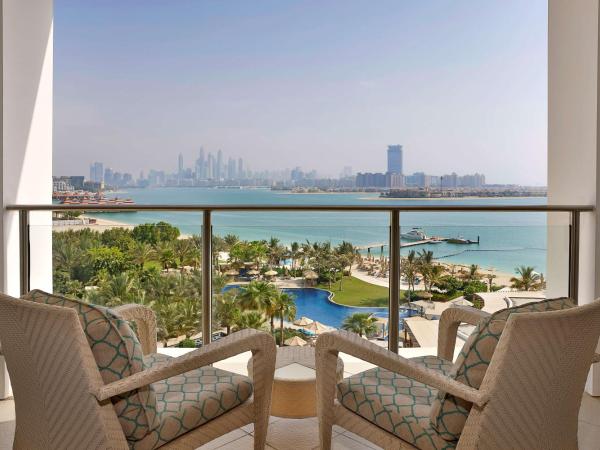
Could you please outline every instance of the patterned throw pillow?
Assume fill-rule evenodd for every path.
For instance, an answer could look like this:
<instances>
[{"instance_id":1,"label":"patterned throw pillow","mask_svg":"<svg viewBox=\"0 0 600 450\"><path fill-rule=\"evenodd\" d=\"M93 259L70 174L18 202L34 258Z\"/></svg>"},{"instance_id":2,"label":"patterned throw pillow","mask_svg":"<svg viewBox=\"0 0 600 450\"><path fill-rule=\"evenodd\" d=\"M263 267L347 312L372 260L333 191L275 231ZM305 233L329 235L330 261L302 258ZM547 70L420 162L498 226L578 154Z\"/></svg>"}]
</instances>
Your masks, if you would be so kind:
<instances>
[{"instance_id":1,"label":"patterned throw pillow","mask_svg":"<svg viewBox=\"0 0 600 450\"><path fill-rule=\"evenodd\" d=\"M79 318L104 383L109 383L129 376L141 371L145 368L141 346L137 337L133 332L128 322L124 320L115 312L107 308L60 296L51 294L38 290L33 290L21 298L35 302L73 308L78 312ZM154 390L151 386L147 386L112 399L113 405L127 439L131 441L137 441L159 426L159 422L156 412L156 399Z\"/></svg>"},{"instance_id":2,"label":"patterned throw pillow","mask_svg":"<svg viewBox=\"0 0 600 450\"><path fill-rule=\"evenodd\" d=\"M451 371L450 376L466 385L476 388L480 387L484 377L509 316L513 313L550 311L566 309L575 306L571 300L566 298L561 298L534 302L498 311L480 322L466 341ZM472 404L464 400L440 391L431 408L430 417L432 427L446 440L453 441L459 438L470 411Z\"/></svg>"}]
</instances>

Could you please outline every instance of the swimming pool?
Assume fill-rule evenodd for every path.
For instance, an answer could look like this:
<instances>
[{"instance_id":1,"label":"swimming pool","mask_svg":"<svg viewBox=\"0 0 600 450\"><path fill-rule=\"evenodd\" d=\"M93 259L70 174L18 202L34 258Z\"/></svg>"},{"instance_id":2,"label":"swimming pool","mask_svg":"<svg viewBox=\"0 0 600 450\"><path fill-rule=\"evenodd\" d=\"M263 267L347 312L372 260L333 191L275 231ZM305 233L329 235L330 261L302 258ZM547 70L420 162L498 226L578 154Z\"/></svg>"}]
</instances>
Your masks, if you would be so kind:
<instances>
[{"instance_id":1,"label":"swimming pool","mask_svg":"<svg viewBox=\"0 0 600 450\"><path fill-rule=\"evenodd\" d=\"M296 319L305 316L329 326L340 328L346 316L359 312L364 312L371 313L375 316L381 318L388 318L388 308L374 307L353 307L337 304L329 300L330 291L317 288L283 288L282 291L288 293L294 297L296 305ZM416 311L404 308L400 308L400 319L418 314ZM222 291L243 287L242 285L231 284L224 287ZM402 320L400 326L402 329Z\"/></svg>"}]
</instances>

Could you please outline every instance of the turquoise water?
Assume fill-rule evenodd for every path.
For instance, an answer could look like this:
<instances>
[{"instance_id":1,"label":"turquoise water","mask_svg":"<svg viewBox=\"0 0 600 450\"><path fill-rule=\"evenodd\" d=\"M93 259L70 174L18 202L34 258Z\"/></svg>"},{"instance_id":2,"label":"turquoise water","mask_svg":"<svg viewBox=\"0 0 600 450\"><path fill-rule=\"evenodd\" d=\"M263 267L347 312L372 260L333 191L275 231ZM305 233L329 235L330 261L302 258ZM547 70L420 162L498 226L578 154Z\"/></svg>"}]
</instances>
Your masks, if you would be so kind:
<instances>
[{"instance_id":1,"label":"turquoise water","mask_svg":"<svg viewBox=\"0 0 600 450\"><path fill-rule=\"evenodd\" d=\"M375 317L384 318L388 318L388 308L366 307L353 307L337 304L329 301L330 292L326 290L314 288L284 288L283 291L293 296L296 306L296 318L298 319L304 316L330 326L337 328L341 328L342 322L347 316L357 312L365 312L372 313ZM415 311L402 308L399 315L403 318L411 316ZM236 288L240 285L228 285L222 290L225 291ZM402 327L402 321L400 321Z\"/></svg>"},{"instance_id":2,"label":"turquoise water","mask_svg":"<svg viewBox=\"0 0 600 450\"><path fill-rule=\"evenodd\" d=\"M401 213L402 232L408 232L414 226L422 227L427 234L448 237L462 236L474 240L480 237L480 245L433 244L413 248L433 250L435 257L447 262L479 265L484 268L492 267L511 274L517 265L530 265L540 272L546 271L546 251L547 225L545 213L495 213L481 212L465 213ZM389 217L388 213L290 212L215 212L213 216L213 232L218 235L235 234L244 239L268 239L272 236L279 238L283 243L328 240L335 244L345 240L360 246L377 243L387 243L389 239ZM284 204L299 205L316 204L364 205L383 204L406 205L423 204L432 205L445 204L466 205L545 204L546 198L508 199L417 200L379 199L377 194L356 193L332 194L295 194L259 189L157 188L153 189L133 189L122 192L118 195L130 197L140 204ZM132 224L165 221L179 227L183 234L200 234L201 213L138 212L134 213L113 213L102 216L107 219ZM402 248L402 254L408 254L409 248ZM373 249L374 254L379 256L379 249ZM569 231L564 227L565 236Z\"/></svg>"}]
</instances>

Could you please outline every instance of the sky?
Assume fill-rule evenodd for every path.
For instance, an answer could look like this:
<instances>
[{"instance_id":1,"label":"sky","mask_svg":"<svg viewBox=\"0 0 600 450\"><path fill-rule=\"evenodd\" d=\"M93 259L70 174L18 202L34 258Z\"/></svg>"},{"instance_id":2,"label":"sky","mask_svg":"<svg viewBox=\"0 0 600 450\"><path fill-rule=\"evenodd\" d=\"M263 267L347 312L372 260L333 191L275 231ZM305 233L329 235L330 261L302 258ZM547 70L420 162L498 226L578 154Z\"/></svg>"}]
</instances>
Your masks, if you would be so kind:
<instances>
[{"instance_id":1,"label":"sky","mask_svg":"<svg viewBox=\"0 0 600 450\"><path fill-rule=\"evenodd\" d=\"M546 184L547 150L547 0L263 0L259 1L155 0L55 0L54 45L54 174L59 175L89 174L89 164L96 160L121 171L137 173L154 168L175 172L179 152L190 168L202 145L206 152L222 149L225 156L243 157L252 169L283 169L297 166L336 177L346 165L356 171L386 171L386 146L400 143L404 148L404 172L424 171L431 174L482 172L490 183Z\"/></svg>"}]
</instances>

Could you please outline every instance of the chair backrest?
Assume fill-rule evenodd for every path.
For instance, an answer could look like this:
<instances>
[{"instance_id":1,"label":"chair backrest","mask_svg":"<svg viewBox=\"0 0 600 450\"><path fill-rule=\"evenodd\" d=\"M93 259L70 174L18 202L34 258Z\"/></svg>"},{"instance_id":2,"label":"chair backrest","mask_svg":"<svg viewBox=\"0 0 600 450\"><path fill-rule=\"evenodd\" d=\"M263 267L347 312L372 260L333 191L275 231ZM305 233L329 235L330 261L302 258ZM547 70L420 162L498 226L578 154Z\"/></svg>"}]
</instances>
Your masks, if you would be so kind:
<instances>
[{"instance_id":1,"label":"chair backrest","mask_svg":"<svg viewBox=\"0 0 600 450\"><path fill-rule=\"evenodd\" d=\"M560 310L574 307L576 305L569 299L563 298L545 300L540 302L532 302L498 311L480 321L463 346L450 373L451 377L471 387L479 389L491 362L496 347L502 335L508 319L512 314L528 312L540 312ZM444 439L452 441L459 439L471 409L471 403L440 390L431 408L430 415L431 425Z\"/></svg>"},{"instance_id":2,"label":"chair backrest","mask_svg":"<svg viewBox=\"0 0 600 450\"><path fill-rule=\"evenodd\" d=\"M12 385L15 399L16 417L15 448L40 449L57 448L128 448L123 432L110 401L99 404L92 393L104 384L80 324L76 310L21 300L0 294L0 339Z\"/></svg>"},{"instance_id":3,"label":"chair backrest","mask_svg":"<svg viewBox=\"0 0 600 450\"><path fill-rule=\"evenodd\" d=\"M489 399L484 407L473 406L457 447L487 449L508 448L577 449L578 414L585 383L600 335L600 300L590 304L565 310L539 313L524 313L514 314L509 317L482 384L479 390Z\"/></svg>"}]
</instances>

